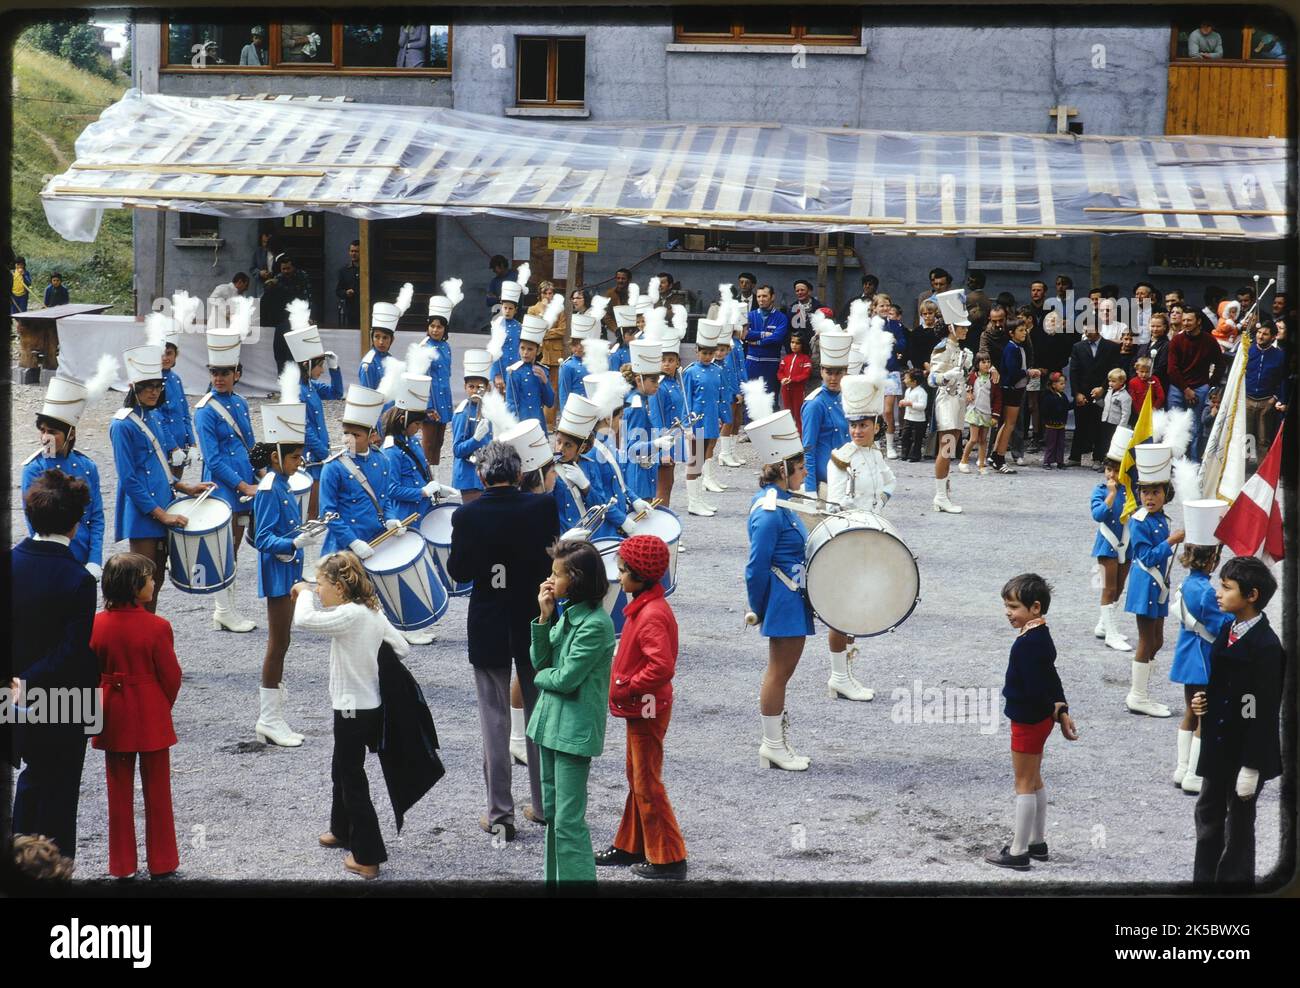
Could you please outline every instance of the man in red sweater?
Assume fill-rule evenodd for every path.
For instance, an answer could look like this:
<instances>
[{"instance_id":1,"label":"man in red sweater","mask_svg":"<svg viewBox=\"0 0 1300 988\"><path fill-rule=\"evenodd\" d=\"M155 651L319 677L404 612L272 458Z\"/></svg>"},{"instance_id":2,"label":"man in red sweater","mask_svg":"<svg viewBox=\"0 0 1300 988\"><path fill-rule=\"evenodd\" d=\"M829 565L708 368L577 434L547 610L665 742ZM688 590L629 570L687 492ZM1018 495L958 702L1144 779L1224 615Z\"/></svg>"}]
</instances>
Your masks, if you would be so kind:
<instances>
[{"instance_id":1,"label":"man in red sweater","mask_svg":"<svg viewBox=\"0 0 1300 988\"><path fill-rule=\"evenodd\" d=\"M1202 421L1212 383L1216 378L1222 359L1222 352L1213 336L1203 331L1200 315L1189 310L1182 315L1182 332L1173 337L1169 345L1168 371L1170 383L1168 401L1168 408L1187 408L1193 411L1192 439L1188 454L1189 458L1196 462L1200 460L1203 432Z\"/></svg>"}]
</instances>

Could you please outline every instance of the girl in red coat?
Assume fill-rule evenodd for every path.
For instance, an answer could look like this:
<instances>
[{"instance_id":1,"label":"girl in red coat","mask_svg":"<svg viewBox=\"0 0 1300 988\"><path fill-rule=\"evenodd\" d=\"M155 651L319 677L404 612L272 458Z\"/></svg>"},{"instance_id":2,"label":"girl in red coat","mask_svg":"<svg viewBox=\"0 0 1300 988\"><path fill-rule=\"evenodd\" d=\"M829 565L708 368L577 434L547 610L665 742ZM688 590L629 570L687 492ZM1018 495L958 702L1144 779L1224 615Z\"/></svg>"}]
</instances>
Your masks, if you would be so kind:
<instances>
[{"instance_id":1,"label":"girl in red coat","mask_svg":"<svg viewBox=\"0 0 1300 988\"><path fill-rule=\"evenodd\" d=\"M778 378L781 383L781 406L791 411L797 429L801 429L800 413L805 391L805 384L811 373L812 367L807 336L801 332L791 334L789 343L791 352L782 358L778 368Z\"/></svg>"},{"instance_id":2,"label":"girl in red coat","mask_svg":"<svg viewBox=\"0 0 1300 988\"><path fill-rule=\"evenodd\" d=\"M644 878L683 879L687 871L685 843L662 782L663 742L669 722L673 692L671 682L675 667L678 643L677 625L660 581L669 567L669 550L662 538L637 534L620 543L618 568L621 586L630 599L624 610L624 624L612 669L610 687L610 712L627 721L627 773L630 790L619 829L611 846L595 855L597 865L631 865L632 872Z\"/></svg>"},{"instance_id":3,"label":"girl in red coat","mask_svg":"<svg viewBox=\"0 0 1300 988\"><path fill-rule=\"evenodd\" d=\"M180 687L181 673L173 647L171 623L144 608L154 597L154 562L141 554L123 553L109 558L101 576L106 609L96 615L90 645L99 660L103 698L103 732L93 740L93 747L105 751L107 788L110 874L119 878L132 876L137 868L134 804L135 759L139 752L146 825L147 864L152 878L168 877L179 865L170 786L169 748L178 742L170 714Z\"/></svg>"}]
</instances>

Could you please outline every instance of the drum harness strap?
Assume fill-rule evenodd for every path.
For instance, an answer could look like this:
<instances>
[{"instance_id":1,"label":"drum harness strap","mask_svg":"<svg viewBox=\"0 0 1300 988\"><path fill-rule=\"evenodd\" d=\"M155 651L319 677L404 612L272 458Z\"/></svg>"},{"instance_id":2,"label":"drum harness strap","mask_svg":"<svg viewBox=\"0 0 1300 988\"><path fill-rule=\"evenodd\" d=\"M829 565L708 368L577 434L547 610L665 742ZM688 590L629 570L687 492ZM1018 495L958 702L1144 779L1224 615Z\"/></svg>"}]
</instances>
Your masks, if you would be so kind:
<instances>
[{"instance_id":1,"label":"drum harness strap","mask_svg":"<svg viewBox=\"0 0 1300 988\"><path fill-rule=\"evenodd\" d=\"M1156 584L1160 591L1157 603L1164 604L1168 601L1169 591L1165 572L1146 566L1139 558L1134 558L1131 563L1148 575ZM1132 515L1132 520L1141 521L1147 517L1146 508L1141 508ZM1171 564L1172 558L1168 560Z\"/></svg>"},{"instance_id":2,"label":"drum harness strap","mask_svg":"<svg viewBox=\"0 0 1300 988\"><path fill-rule=\"evenodd\" d=\"M234 418L220 401L206 400L203 405L213 408L233 430L247 450L248 443ZM210 394L215 394L215 392L210 392Z\"/></svg>"},{"instance_id":3,"label":"drum harness strap","mask_svg":"<svg viewBox=\"0 0 1300 988\"><path fill-rule=\"evenodd\" d=\"M384 526L384 518L380 503L366 477L359 467L350 457L344 456L339 459L351 477L355 481L360 485L371 501L377 515L380 525Z\"/></svg>"},{"instance_id":4,"label":"drum harness strap","mask_svg":"<svg viewBox=\"0 0 1300 988\"><path fill-rule=\"evenodd\" d=\"M171 478L171 468L156 436L140 416L132 410L125 418L134 423L150 442L159 461L163 468L163 475L167 478Z\"/></svg>"},{"instance_id":5,"label":"drum harness strap","mask_svg":"<svg viewBox=\"0 0 1300 988\"><path fill-rule=\"evenodd\" d=\"M1129 541L1129 532L1126 526L1122 539L1116 537L1107 523L1103 521L1098 523L1098 532L1103 538L1117 553L1117 562L1121 563L1125 562Z\"/></svg>"},{"instance_id":6,"label":"drum harness strap","mask_svg":"<svg viewBox=\"0 0 1300 988\"><path fill-rule=\"evenodd\" d=\"M394 437L394 444L414 463L422 478L427 483L431 478L427 468L416 455L410 447L409 440L405 440L405 437Z\"/></svg>"},{"instance_id":7,"label":"drum harness strap","mask_svg":"<svg viewBox=\"0 0 1300 988\"><path fill-rule=\"evenodd\" d=\"M1180 617L1183 627L1197 635L1203 640L1210 644L1214 644L1216 638L1203 623L1196 619L1187 608L1184 597L1179 593L1178 602Z\"/></svg>"},{"instance_id":8,"label":"drum harness strap","mask_svg":"<svg viewBox=\"0 0 1300 988\"><path fill-rule=\"evenodd\" d=\"M613 467L614 473L619 486L626 496L627 490L623 476L616 459L604 444L598 440L593 441L593 448L596 452L598 456L602 457L606 462Z\"/></svg>"},{"instance_id":9,"label":"drum harness strap","mask_svg":"<svg viewBox=\"0 0 1300 988\"><path fill-rule=\"evenodd\" d=\"M785 587L793 593L803 595L803 589L796 580L785 573L775 564L769 567L772 575L776 576ZM769 504L769 498L765 497L755 501L750 510L751 514L758 510L778 510L779 504L775 503ZM774 503L776 499L771 499Z\"/></svg>"}]
</instances>

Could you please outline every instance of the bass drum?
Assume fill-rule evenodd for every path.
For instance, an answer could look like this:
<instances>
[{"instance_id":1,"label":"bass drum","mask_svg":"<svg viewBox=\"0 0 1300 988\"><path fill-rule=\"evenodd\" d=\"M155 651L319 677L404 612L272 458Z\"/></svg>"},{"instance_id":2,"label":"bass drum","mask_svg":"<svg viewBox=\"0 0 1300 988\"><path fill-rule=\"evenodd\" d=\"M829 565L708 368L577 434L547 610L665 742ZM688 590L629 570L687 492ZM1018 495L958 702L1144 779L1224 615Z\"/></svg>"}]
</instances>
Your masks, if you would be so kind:
<instances>
[{"instance_id":1,"label":"bass drum","mask_svg":"<svg viewBox=\"0 0 1300 988\"><path fill-rule=\"evenodd\" d=\"M919 601L919 573L916 558L889 523L873 513L859 511L825 519L811 531L805 546L807 596L816 616L829 627L851 637L870 637L894 630L910 616Z\"/></svg>"}]
</instances>

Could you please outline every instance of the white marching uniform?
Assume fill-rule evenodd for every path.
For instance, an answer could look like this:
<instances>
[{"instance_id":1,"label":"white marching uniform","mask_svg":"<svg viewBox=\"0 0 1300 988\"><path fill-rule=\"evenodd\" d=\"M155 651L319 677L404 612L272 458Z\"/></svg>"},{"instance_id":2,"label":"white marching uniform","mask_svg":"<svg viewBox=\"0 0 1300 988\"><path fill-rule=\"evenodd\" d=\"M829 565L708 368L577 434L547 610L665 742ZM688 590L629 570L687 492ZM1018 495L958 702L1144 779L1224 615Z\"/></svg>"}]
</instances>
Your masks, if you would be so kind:
<instances>
[{"instance_id":1,"label":"white marching uniform","mask_svg":"<svg viewBox=\"0 0 1300 988\"><path fill-rule=\"evenodd\" d=\"M863 447L851 442L832 450L828 465L828 499L847 509L855 509L878 513L892 495L896 484L896 477L883 456L874 446Z\"/></svg>"},{"instance_id":2,"label":"white marching uniform","mask_svg":"<svg viewBox=\"0 0 1300 988\"><path fill-rule=\"evenodd\" d=\"M972 353L950 338L945 338L932 352L930 363L929 383L937 389L934 401L934 426L936 431L961 431L965 425L965 383L972 366L973 358Z\"/></svg>"}]
</instances>

